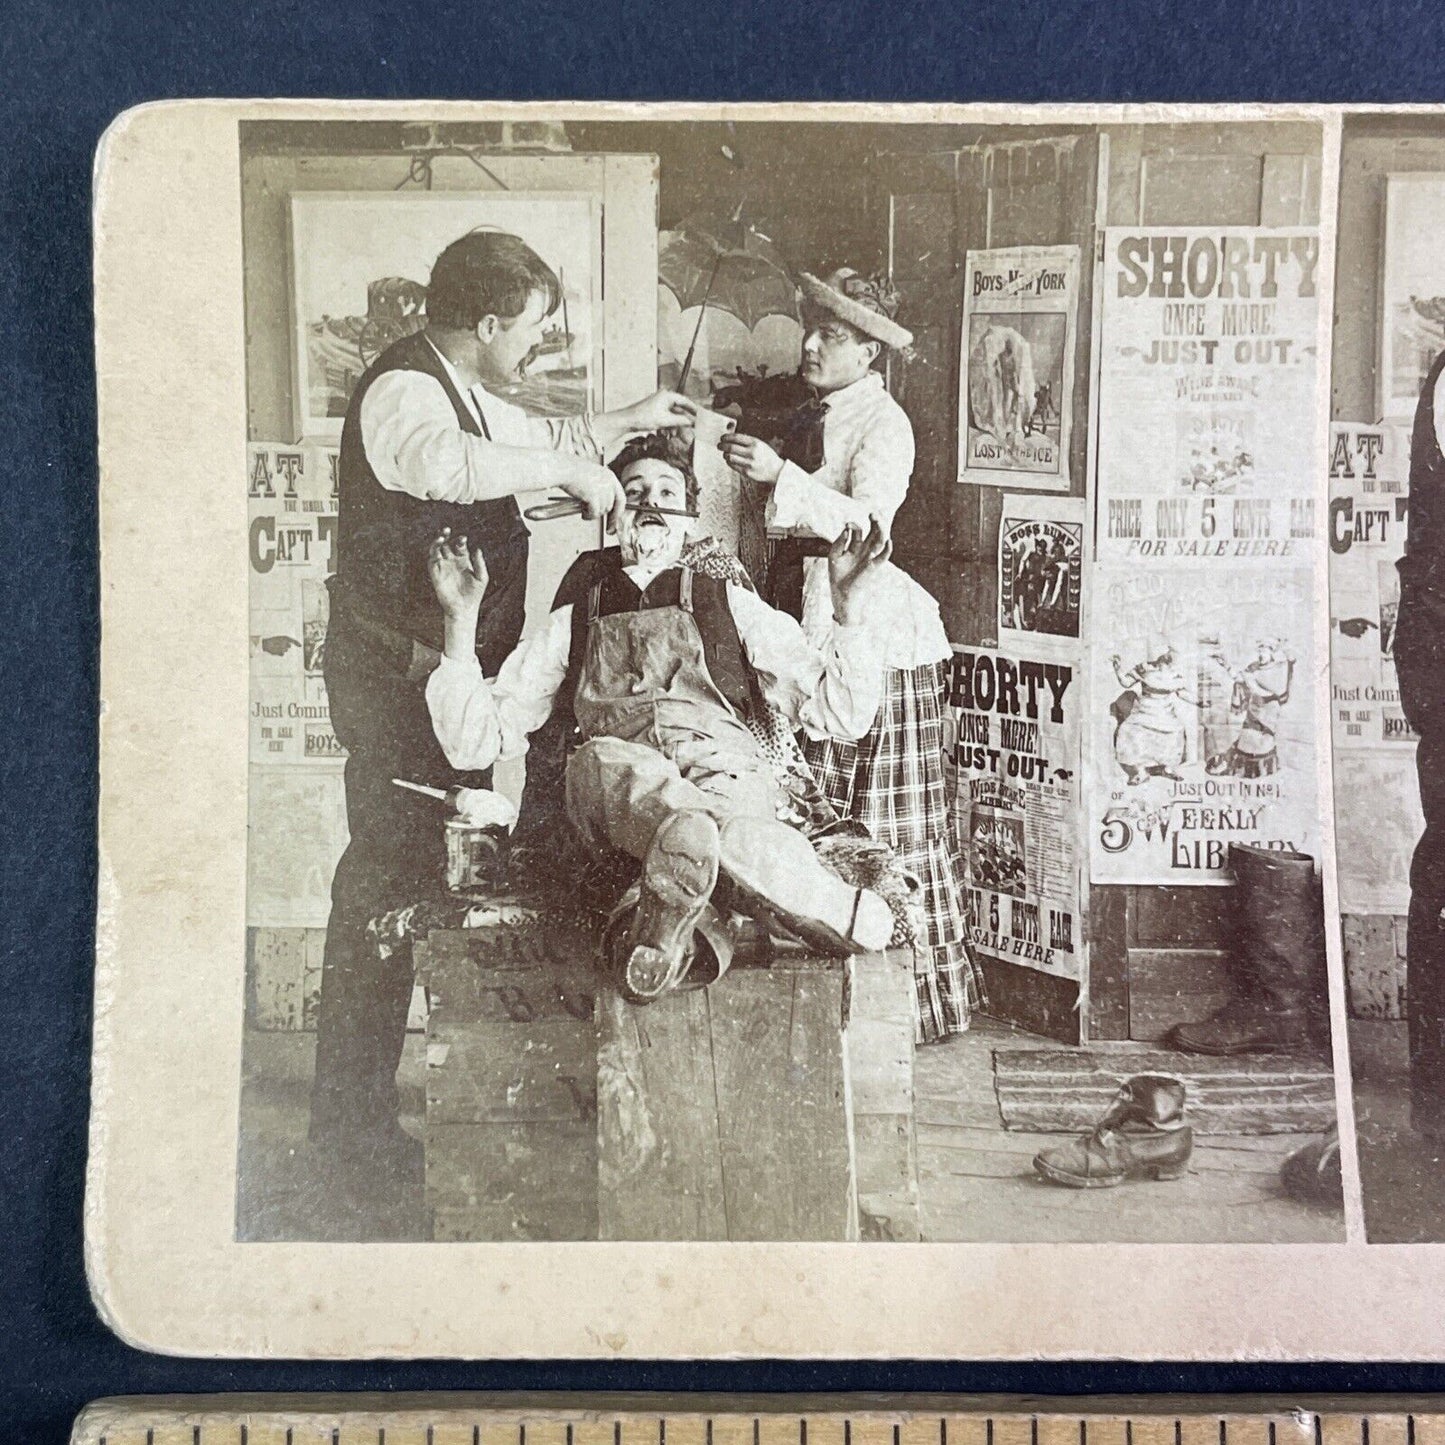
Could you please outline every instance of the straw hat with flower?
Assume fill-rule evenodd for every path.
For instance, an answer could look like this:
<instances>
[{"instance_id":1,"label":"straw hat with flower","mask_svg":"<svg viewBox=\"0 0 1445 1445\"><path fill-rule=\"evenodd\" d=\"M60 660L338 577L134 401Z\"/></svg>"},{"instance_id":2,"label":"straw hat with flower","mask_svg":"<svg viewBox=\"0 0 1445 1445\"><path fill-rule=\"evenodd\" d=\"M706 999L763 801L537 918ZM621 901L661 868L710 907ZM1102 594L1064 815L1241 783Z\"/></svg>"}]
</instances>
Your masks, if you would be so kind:
<instances>
[{"instance_id":1,"label":"straw hat with flower","mask_svg":"<svg viewBox=\"0 0 1445 1445\"><path fill-rule=\"evenodd\" d=\"M839 268L823 280L807 272L801 273L800 287L805 302L835 315L868 337L896 350L906 350L914 340L912 334L894 320L899 301L898 294L884 278L864 276L852 268Z\"/></svg>"}]
</instances>

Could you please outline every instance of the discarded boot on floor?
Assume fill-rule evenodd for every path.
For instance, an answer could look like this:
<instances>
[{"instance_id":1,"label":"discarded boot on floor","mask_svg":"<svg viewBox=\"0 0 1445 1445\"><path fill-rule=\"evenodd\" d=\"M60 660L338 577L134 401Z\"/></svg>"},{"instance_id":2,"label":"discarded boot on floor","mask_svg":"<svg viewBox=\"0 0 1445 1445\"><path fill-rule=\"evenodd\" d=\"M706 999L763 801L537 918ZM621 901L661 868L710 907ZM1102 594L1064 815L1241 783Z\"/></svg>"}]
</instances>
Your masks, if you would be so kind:
<instances>
[{"instance_id":1,"label":"discarded boot on floor","mask_svg":"<svg viewBox=\"0 0 1445 1445\"><path fill-rule=\"evenodd\" d=\"M1214 1056L1280 1052L1309 1053L1328 1048L1328 1017L1322 894L1310 855L1232 843L1229 863L1235 879L1236 934L1230 953L1230 973L1236 996L1207 1020L1177 1025L1168 1041L1183 1052Z\"/></svg>"},{"instance_id":2,"label":"discarded boot on floor","mask_svg":"<svg viewBox=\"0 0 1445 1445\"><path fill-rule=\"evenodd\" d=\"M1130 1078L1122 1084L1113 1103L1093 1131L1079 1139L1041 1152L1033 1160L1035 1171L1053 1183L1072 1188L1112 1187L1131 1179L1174 1180L1185 1175L1192 1154L1193 1130L1183 1121L1187 1090L1183 1081L1170 1076L1146 1074Z\"/></svg>"},{"instance_id":3,"label":"discarded boot on floor","mask_svg":"<svg viewBox=\"0 0 1445 1445\"><path fill-rule=\"evenodd\" d=\"M1305 1202L1342 1208L1342 1182L1339 1133L1337 1126L1288 1155L1281 1167L1281 1183L1287 1195Z\"/></svg>"}]
</instances>

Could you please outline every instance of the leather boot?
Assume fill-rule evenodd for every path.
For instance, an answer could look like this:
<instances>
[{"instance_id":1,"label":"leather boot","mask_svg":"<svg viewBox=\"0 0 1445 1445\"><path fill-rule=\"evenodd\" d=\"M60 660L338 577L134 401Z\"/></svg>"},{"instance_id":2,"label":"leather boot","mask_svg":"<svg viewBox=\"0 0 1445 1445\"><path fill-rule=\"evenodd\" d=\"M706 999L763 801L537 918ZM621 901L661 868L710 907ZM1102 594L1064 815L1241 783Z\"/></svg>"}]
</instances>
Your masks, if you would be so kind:
<instances>
[{"instance_id":1,"label":"leather boot","mask_svg":"<svg viewBox=\"0 0 1445 1445\"><path fill-rule=\"evenodd\" d=\"M823 865L809 840L795 828L773 820L742 817L728 820L721 829L721 866L730 880L739 909L801 939L806 945L828 954L849 955L887 949L893 930L893 913L878 893L846 883Z\"/></svg>"},{"instance_id":2,"label":"leather boot","mask_svg":"<svg viewBox=\"0 0 1445 1445\"><path fill-rule=\"evenodd\" d=\"M1113 1187L1129 1179L1173 1180L1182 1177L1187 1171L1192 1152L1192 1130L1183 1120L1187 1089L1182 1080L1166 1075L1144 1074L1124 1081L1113 1103L1093 1131L1079 1139L1041 1152L1033 1160L1035 1170L1050 1182L1073 1188Z\"/></svg>"},{"instance_id":3,"label":"leather boot","mask_svg":"<svg viewBox=\"0 0 1445 1445\"><path fill-rule=\"evenodd\" d=\"M1342 1208L1342 1181L1339 1132L1337 1126L1288 1155L1281 1167L1281 1184L1287 1194L1294 1198L1310 1203L1326 1205L1338 1209Z\"/></svg>"},{"instance_id":4,"label":"leather boot","mask_svg":"<svg viewBox=\"0 0 1445 1445\"><path fill-rule=\"evenodd\" d=\"M1215 1056L1278 1052L1309 1053L1328 1046L1328 1014L1322 891L1310 855L1232 843L1229 860L1235 879L1236 932L1229 963L1236 996L1207 1020L1177 1025L1169 1039L1183 1052Z\"/></svg>"},{"instance_id":5,"label":"leather boot","mask_svg":"<svg viewBox=\"0 0 1445 1445\"><path fill-rule=\"evenodd\" d=\"M694 958L694 931L718 881L719 835L715 820L700 810L683 810L668 816L658 827L644 859L636 900L629 926L619 945L606 955L620 993L632 1004L650 1003L679 986Z\"/></svg>"}]
</instances>

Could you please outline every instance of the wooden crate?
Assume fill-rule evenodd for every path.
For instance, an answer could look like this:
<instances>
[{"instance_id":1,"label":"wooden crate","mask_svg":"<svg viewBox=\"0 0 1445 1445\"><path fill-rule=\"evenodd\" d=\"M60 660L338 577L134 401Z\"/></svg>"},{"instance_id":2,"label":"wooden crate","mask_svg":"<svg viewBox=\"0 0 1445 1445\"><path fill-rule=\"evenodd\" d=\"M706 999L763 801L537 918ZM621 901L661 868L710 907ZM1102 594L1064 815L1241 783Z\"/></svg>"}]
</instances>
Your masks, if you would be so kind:
<instances>
[{"instance_id":1,"label":"wooden crate","mask_svg":"<svg viewBox=\"0 0 1445 1445\"><path fill-rule=\"evenodd\" d=\"M597 1233L596 1058L591 938L546 919L529 907L502 902L495 907L495 922L462 931L435 931L416 948L418 972L432 1000L427 1024L426 1195L436 1240L596 1239Z\"/></svg>"},{"instance_id":2,"label":"wooden crate","mask_svg":"<svg viewBox=\"0 0 1445 1445\"><path fill-rule=\"evenodd\" d=\"M920 1229L914 1071L917 1005L912 956L906 951L858 956L852 962L852 991L850 1017L845 1037L851 1087L860 1235L865 1240L918 1241Z\"/></svg>"},{"instance_id":3,"label":"wooden crate","mask_svg":"<svg viewBox=\"0 0 1445 1445\"><path fill-rule=\"evenodd\" d=\"M737 967L713 989L678 994L642 1009L630 1006L604 986L598 996L599 1228L603 1239L816 1240L918 1237L917 1169L912 1110L914 1005L911 963L904 955L877 955L848 961L782 954L765 967Z\"/></svg>"}]
</instances>

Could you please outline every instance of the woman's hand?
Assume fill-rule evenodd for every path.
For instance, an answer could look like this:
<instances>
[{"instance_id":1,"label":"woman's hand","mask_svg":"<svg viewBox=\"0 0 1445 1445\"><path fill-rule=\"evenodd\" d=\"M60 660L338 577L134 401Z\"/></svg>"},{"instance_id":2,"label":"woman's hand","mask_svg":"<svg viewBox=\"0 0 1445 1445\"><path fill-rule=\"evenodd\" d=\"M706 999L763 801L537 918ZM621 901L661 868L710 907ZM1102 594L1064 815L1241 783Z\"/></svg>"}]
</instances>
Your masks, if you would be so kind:
<instances>
[{"instance_id":1,"label":"woman's hand","mask_svg":"<svg viewBox=\"0 0 1445 1445\"><path fill-rule=\"evenodd\" d=\"M488 573L480 547L471 545L465 535L453 536L449 528L434 540L429 550L428 565L430 580L446 617L475 616L488 585Z\"/></svg>"},{"instance_id":2,"label":"woman's hand","mask_svg":"<svg viewBox=\"0 0 1445 1445\"><path fill-rule=\"evenodd\" d=\"M868 600L878 573L891 554L892 544L876 520L872 519L867 534L852 523L846 526L829 552L828 564L835 619L843 625L852 625L864 620Z\"/></svg>"},{"instance_id":3,"label":"woman's hand","mask_svg":"<svg viewBox=\"0 0 1445 1445\"><path fill-rule=\"evenodd\" d=\"M771 486L778 481L784 462L773 448L760 439L733 431L722 437L719 446L729 466L747 481Z\"/></svg>"}]
</instances>

